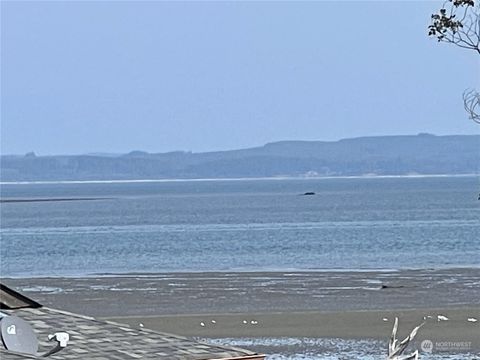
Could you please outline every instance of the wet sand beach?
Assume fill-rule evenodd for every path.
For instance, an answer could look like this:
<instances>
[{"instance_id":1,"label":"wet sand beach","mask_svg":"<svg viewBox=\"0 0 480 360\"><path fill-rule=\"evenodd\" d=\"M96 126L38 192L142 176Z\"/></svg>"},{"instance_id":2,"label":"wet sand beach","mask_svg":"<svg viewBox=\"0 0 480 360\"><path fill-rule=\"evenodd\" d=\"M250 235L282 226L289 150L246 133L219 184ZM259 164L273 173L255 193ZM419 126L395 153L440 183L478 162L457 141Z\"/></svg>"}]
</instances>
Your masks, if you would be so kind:
<instances>
[{"instance_id":1,"label":"wet sand beach","mask_svg":"<svg viewBox=\"0 0 480 360\"><path fill-rule=\"evenodd\" d=\"M433 316L427 319L418 339L434 339L438 341L471 342L473 347L480 350L480 324L467 321L468 318L475 317L480 319L480 306L469 308L444 308L412 310L356 311L334 312L296 312L292 311L276 313L209 314L200 315L115 317L110 319L136 327L142 325L160 331L164 331L193 337L218 338L226 337L237 338L265 337L324 338L359 339L371 339L386 340L391 332L395 316L399 317L401 324L400 332L401 336L407 336L409 331L422 322L424 316ZM448 317L449 321L437 321L438 314Z\"/></svg>"},{"instance_id":2,"label":"wet sand beach","mask_svg":"<svg viewBox=\"0 0 480 360\"><path fill-rule=\"evenodd\" d=\"M144 326L161 331L208 339L223 338L254 338L271 337L365 339L385 340L391 331L394 317L398 316L401 322L400 331L401 336L427 318L417 340L433 339L437 341L468 342L471 349L480 349L480 321L474 322L466 319L480 319L480 269L356 271L199 273L182 273L109 275L74 278L31 278L3 279L4 282L47 306L113 320L135 326ZM438 321L438 315L446 316L449 320Z\"/></svg>"}]
</instances>

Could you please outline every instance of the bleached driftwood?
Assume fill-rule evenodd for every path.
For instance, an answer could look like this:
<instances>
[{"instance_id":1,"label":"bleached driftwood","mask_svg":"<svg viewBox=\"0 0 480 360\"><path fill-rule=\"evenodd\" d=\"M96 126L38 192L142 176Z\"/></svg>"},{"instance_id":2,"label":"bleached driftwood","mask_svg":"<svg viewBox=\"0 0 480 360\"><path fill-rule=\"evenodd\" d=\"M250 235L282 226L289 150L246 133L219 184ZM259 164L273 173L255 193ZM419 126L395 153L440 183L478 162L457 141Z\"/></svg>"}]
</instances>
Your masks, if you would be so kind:
<instances>
[{"instance_id":1,"label":"bleached driftwood","mask_svg":"<svg viewBox=\"0 0 480 360\"><path fill-rule=\"evenodd\" d=\"M400 342L397 338L398 322L398 318L396 317L391 337L389 342L388 351L388 355L387 360L418 360L418 350L408 355L404 355L403 353L407 348L410 343L414 339L419 329L425 324L423 323L413 329L409 335L404 340Z\"/></svg>"}]
</instances>

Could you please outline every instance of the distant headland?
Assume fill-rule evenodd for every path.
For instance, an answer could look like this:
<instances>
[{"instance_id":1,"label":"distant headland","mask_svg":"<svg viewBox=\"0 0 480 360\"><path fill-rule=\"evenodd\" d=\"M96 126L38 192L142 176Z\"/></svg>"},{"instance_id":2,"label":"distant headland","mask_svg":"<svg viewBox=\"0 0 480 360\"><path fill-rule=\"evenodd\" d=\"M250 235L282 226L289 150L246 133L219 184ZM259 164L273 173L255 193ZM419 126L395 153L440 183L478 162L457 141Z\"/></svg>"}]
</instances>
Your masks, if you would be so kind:
<instances>
[{"instance_id":1,"label":"distant headland","mask_svg":"<svg viewBox=\"0 0 480 360\"><path fill-rule=\"evenodd\" d=\"M1 181L69 181L102 180L166 179L233 178L300 177L387 176L449 174L450 175L474 174L478 172L480 161L480 135L460 135L438 136L427 134L414 135L363 137L347 139L332 142L320 141L280 141L253 148L225 151L199 153L185 152L151 153L136 151L120 155L102 154L38 156L33 152L23 155L1 155Z\"/></svg>"}]
</instances>

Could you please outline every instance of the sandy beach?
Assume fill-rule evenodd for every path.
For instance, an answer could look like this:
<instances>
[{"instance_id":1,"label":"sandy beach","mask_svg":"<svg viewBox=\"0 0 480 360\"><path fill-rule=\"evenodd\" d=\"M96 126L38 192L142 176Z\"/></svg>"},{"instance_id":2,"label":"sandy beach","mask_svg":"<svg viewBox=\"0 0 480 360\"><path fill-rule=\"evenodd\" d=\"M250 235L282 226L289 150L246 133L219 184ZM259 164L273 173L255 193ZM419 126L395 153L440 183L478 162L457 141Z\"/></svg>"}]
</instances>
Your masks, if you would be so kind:
<instances>
[{"instance_id":1,"label":"sandy beach","mask_svg":"<svg viewBox=\"0 0 480 360\"><path fill-rule=\"evenodd\" d=\"M45 305L138 326L142 325L156 330L205 339L234 338L324 338L387 340L394 320L397 315L401 320L400 335L405 335L411 328L426 320L417 340L432 339L438 342L460 342L468 344L468 351L480 351L480 321L474 322L466 319L480 319L480 268L434 270L291 272L188 273L110 275L74 278L10 278L3 281ZM449 320L439 321L438 315L444 315Z\"/></svg>"},{"instance_id":2,"label":"sandy beach","mask_svg":"<svg viewBox=\"0 0 480 360\"><path fill-rule=\"evenodd\" d=\"M480 328L478 323L471 323L466 320L473 316L480 318L480 308L475 306L470 308L444 308L412 310L357 311L335 312L299 312L223 314L182 315L178 316L120 317L109 319L137 327L141 324L149 328L188 336L214 338L231 337L235 338L254 337L294 337L360 339L375 339L384 340L390 334L395 316L401 318L401 327L400 334L406 337L408 331L422 322L424 316L430 315L418 339L435 339L439 341L469 341L478 349L479 345ZM438 314L448 317L449 321L437 321Z\"/></svg>"}]
</instances>

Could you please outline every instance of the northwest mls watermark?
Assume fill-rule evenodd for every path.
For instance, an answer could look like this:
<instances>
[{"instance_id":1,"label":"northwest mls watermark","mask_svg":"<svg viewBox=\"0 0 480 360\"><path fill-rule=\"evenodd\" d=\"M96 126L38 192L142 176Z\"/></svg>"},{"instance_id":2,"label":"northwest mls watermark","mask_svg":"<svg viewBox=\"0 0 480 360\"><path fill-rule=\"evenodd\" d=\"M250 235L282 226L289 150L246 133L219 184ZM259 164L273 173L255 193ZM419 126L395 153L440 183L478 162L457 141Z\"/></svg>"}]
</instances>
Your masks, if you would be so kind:
<instances>
[{"instance_id":1,"label":"northwest mls watermark","mask_svg":"<svg viewBox=\"0 0 480 360\"><path fill-rule=\"evenodd\" d=\"M434 341L426 339L422 341L420 345L420 349L424 352L428 353L437 352L463 352L468 351L472 349L472 342L468 341Z\"/></svg>"}]
</instances>

